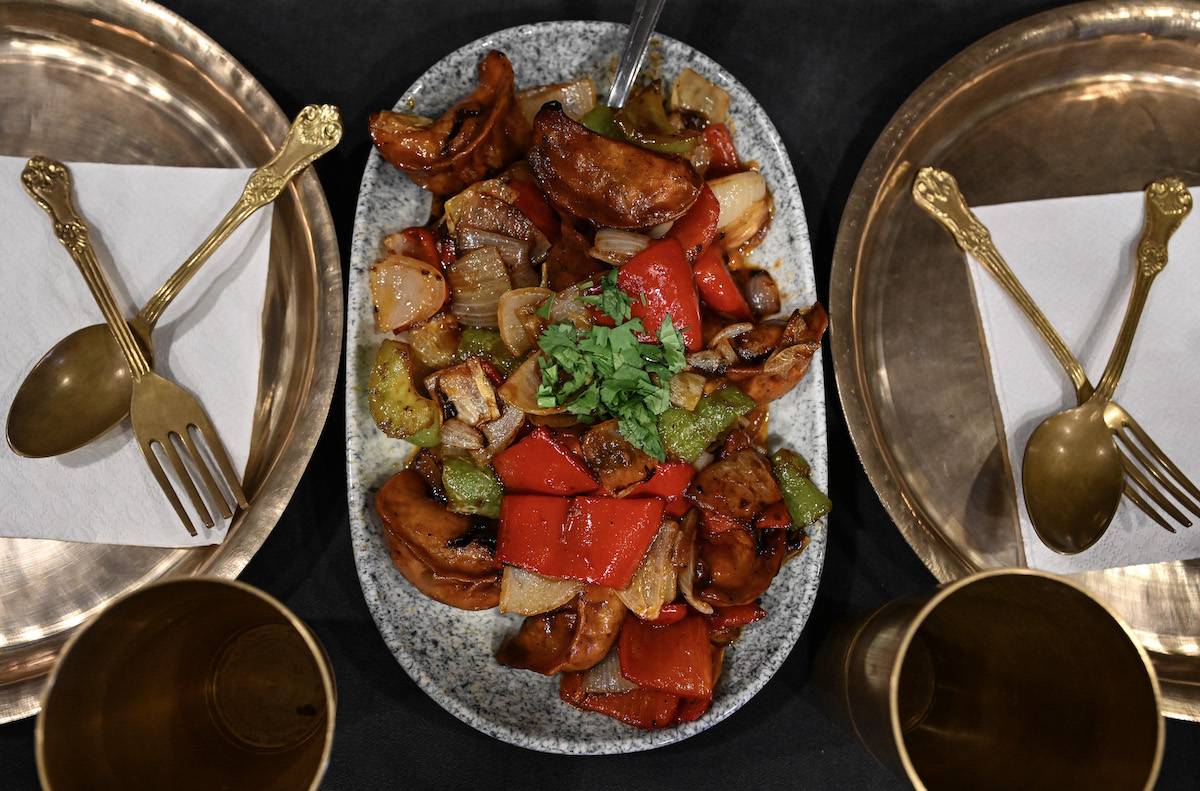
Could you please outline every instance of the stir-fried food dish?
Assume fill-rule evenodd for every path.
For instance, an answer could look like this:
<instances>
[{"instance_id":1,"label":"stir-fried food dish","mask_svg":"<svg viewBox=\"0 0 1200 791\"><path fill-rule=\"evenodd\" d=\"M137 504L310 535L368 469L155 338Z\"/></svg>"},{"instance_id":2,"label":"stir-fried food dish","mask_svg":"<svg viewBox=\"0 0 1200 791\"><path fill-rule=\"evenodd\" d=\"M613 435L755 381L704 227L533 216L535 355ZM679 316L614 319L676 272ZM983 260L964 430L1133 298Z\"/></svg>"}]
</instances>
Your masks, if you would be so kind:
<instances>
[{"instance_id":1,"label":"stir-fried food dish","mask_svg":"<svg viewBox=\"0 0 1200 791\"><path fill-rule=\"evenodd\" d=\"M648 729L700 718L711 702L726 648L748 624L768 616L758 603L785 561L807 545L806 528L830 510L829 499L811 483L806 460L789 449L766 450L768 407L804 378L828 323L820 304L780 316L780 292L769 272L749 266L745 256L764 235L773 209L763 176L739 159L728 124L729 95L689 69L669 86L650 81L617 112L598 103L591 78L517 91L509 59L493 50L478 64L478 88L436 119L379 111L369 121L373 141L385 158L434 195L434 213L427 226L402 229L385 237L369 278L377 330L386 333L369 378L369 406L380 431L419 447L409 466L379 489L376 504L393 562L413 586L440 603L471 610L494 608L526 617L496 654L506 666L559 677L562 701Z\"/></svg>"}]
</instances>

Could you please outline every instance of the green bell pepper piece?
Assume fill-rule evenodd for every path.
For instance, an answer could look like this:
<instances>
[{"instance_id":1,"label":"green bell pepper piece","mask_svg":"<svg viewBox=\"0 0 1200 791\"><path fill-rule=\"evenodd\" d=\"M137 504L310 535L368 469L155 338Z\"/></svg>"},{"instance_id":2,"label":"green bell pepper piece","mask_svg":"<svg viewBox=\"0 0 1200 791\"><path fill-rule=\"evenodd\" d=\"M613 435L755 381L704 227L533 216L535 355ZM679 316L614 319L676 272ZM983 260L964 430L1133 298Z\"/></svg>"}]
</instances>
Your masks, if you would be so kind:
<instances>
[{"instance_id":1,"label":"green bell pepper piece","mask_svg":"<svg viewBox=\"0 0 1200 791\"><path fill-rule=\"evenodd\" d=\"M437 446L440 441L440 426L436 424L423 429L405 439L416 447L429 448Z\"/></svg>"},{"instance_id":2,"label":"green bell pepper piece","mask_svg":"<svg viewBox=\"0 0 1200 791\"><path fill-rule=\"evenodd\" d=\"M701 398L692 412L676 407L667 409L659 418L659 432L666 450L671 454L692 463L724 432L734 425L737 419L755 408L756 402L735 387L727 385Z\"/></svg>"},{"instance_id":3,"label":"green bell pepper piece","mask_svg":"<svg viewBox=\"0 0 1200 791\"><path fill-rule=\"evenodd\" d=\"M580 122L591 131L604 136L617 139L624 139L615 124L615 113L613 109L603 104L598 104L581 117Z\"/></svg>"},{"instance_id":4,"label":"green bell pepper piece","mask_svg":"<svg viewBox=\"0 0 1200 791\"><path fill-rule=\"evenodd\" d=\"M461 457L448 457L443 462L442 480L450 511L462 514L475 514L491 518L499 518L503 490L501 485L488 469L480 467Z\"/></svg>"},{"instance_id":5,"label":"green bell pepper piece","mask_svg":"<svg viewBox=\"0 0 1200 791\"><path fill-rule=\"evenodd\" d=\"M697 132L677 132L668 120L659 91L647 89L634 94L625 107L618 111L601 104L596 105L580 119L581 123L591 131L606 137L632 143L646 149L662 153L686 154L695 147L700 138Z\"/></svg>"},{"instance_id":6,"label":"green bell pepper piece","mask_svg":"<svg viewBox=\"0 0 1200 791\"><path fill-rule=\"evenodd\" d=\"M377 427L387 436L406 440L421 447L436 444L439 432L440 418L439 408L432 399L421 396L417 390L413 349L410 344L387 338L380 346L368 379L367 397L370 410Z\"/></svg>"},{"instance_id":7,"label":"green bell pepper piece","mask_svg":"<svg viewBox=\"0 0 1200 791\"><path fill-rule=\"evenodd\" d=\"M666 115L661 87L655 82L634 93L620 110L615 113L614 122L619 133L628 141L647 149L661 153L685 154L691 151L700 139L700 134L693 130L680 131L675 129Z\"/></svg>"},{"instance_id":8,"label":"green bell pepper piece","mask_svg":"<svg viewBox=\"0 0 1200 791\"><path fill-rule=\"evenodd\" d=\"M507 377L515 368L519 361L511 353L502 341L498 330L469 327L463 330L460 337L457 354L460 363L471 357L482 357L491 361L502 376Z\"/></svg>"},{"instance_id":9,"label":"green bell pepper piece","mask_svg":"<svg viewBox=\"0 0 1200 791\"><path fill-rule=\"evenodd\" d=\"M774 477L778 483L788 510L796 527L808 526L832 511L832 504L828 497L816 487L809 477L810 467L804 458L793 451L781 448L772 455Z\"/></svg>"}]
</instances>

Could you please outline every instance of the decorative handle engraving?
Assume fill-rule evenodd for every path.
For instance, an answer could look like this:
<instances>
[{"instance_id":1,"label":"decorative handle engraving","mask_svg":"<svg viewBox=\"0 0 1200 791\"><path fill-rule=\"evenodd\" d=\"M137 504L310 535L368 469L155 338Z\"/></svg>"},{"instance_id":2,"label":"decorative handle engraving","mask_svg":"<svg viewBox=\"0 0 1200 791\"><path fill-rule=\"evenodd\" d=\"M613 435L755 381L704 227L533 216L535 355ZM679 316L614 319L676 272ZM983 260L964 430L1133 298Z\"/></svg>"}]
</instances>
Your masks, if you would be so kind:
<instances>
[{"instance_id":1,"label":"decorative handle engraving","mask_svg":"<svg viewBox=\"0 0 1200 791\"><path fill-rule=\"evenodd\" d=\"M51 218L56 236L77 265L113 334L126 358L135 382L150 371L150 366L114 299L109 285L92 248L88 228L75 209L72 198L73 183L69 171L62 163L44 157L36 156L28 162L21 175L21 181L26 191Z\"/></svg>"},{"instance_id":2,"label":"decorative handle engraving","mask_svg":"<svg viewBox=\"0 0 1200 791\"><path fill-rule=\"evenodd\" d=\"M1179 178L1169 177L1152 182L1145 190L1145 217L1143 229L1137 245L1135 279L1125 317L1112 352L1096 391L1095 397L1108 400L1112 398L1127 361L1134 337L1154 279L1167 265L1169 240L1192 209L1193 199L1185 184Z\"/></svg>"},{"instance_id":3,"label":"decorative handle engraving","mask_svg":"<svg viewBox=\"0 0 1200 791\"><path fill-rule=\"evenodd\" d=\"M238 200L212 232L151 298L138 316L151 329L166 309L218 247L248 218L259 209L275 200L294 177L316 159L336 146L342 137L343 125L340 111L334 105L308 105L298 114L280 147L270 161L259 168L250 176Z\"/></svg>"},{"instance_id":4,"label":"decorative handle engraving","mask_svg":"<svg viewBox=\"0 0 1200 791\"><path fill-rule=\"evenodd\" d=\"M978 261L1016 302L1041 335L1071 380L1081 399L1091 394L1092 388L1081 365L1017 278L995 246L988 230L969 208L954 178L947 172L926 166L918 172L912 191L914 201L950 233L959 247Z\"/></svg>"}]
</instances>

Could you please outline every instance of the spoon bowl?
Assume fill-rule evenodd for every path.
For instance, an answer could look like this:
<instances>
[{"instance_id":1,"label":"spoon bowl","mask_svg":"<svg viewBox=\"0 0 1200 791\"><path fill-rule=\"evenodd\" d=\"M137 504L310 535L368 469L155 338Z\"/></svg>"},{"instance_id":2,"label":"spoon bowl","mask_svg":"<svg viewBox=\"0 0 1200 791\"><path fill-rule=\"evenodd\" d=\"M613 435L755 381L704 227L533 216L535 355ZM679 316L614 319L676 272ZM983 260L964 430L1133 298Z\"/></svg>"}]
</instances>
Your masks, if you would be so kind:
<instances>
[{"instance_id":1,"label":"spoon bowl","mask_svg":"<svg viewBox=\"0 0 1200 791\"><path fill-rule=\"evenodd\" d=\"M132 387L129 371L123 354L106 324L96 324L77 330L61 340L42 357L29 373L16 393L8 413L6 430L9 446L19 455L31 458L44 458L70 452L102 435L121 422L128 413ZM147 357L154 359L149 329L138 317L128 323Z\"/></svg>"},{"instance_id":2,"label":"spoon bowl","mask_svg":"<svg viewBox=\"0 0 1200 791\"><path fill-rule=\"evenodd\" d=\"M1023 459L1024 497L1034 528L1041 540L1057 552L1068 554L1078 553L1093 545L1105 532L1118 507L1122 495L1124 475L1122 461L1111 432L1104 419L1104 403L1090 400L1082 405L1051 416L1037 427L1026 446Z\"/></svg>"}]
</instances>

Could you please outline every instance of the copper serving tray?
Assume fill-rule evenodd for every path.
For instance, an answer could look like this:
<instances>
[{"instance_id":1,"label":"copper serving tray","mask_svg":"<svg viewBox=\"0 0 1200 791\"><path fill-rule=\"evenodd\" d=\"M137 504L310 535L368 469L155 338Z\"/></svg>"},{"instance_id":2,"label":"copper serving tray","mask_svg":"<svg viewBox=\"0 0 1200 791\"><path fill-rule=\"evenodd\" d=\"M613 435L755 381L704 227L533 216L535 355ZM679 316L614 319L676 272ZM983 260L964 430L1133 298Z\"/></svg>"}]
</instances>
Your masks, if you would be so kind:
<instances>
[{"instance_id":1,"label":"copper serving tray","mask_svg":"<svg viewBox=\"0 0 1200 791\"><path fill-rule=\"evenodd\" d=\"M1016 518L1015 494L1000 434L985 348L963 257L946 234L914 205L909 194L916 168L930 164L952 171L974 205L1074 195L1139 190L1152 179L1174 173L1193 185L1200 183L1200 4L1107 2L1075 5L1034 16L983 38L937 71L902 106L872 149L849 198L838 236L831 283L832 353L847 424L871 482L912 548L941 582L981 569L1025 565ZM1189 560L1078 574L1075 579L1122 614L1150 652L1162 684L1166 714L1183 719L1200 720L1200 562Z\"/></svg>"},{"instance_id":2,"label":"copper serving tray","mask_svg":"<svg viewBox=\"0 0 1200 791\"><path fill-rule=\"evenodd\" d=\"M0 538L0 723L36 713L44 679L63 643L77 625L120 593L163 577L201 574L235 578L264 541L284 509L306 465L327 416L339 362L343 320L340 262L331 216L317 178L309 171L292 183L275 205L267 292L263 316L264 349L250 455L244 482L252 506L235 520L223 544L206 548L170 550ZM288 120L265 90L237 61L197 29L161 7L141 0L57 0L32 2L0 2L0 154L26 156L37 152L64 160L192 166L245 167L264 163L288 128Z\"/></svg>"}]
</instances>

